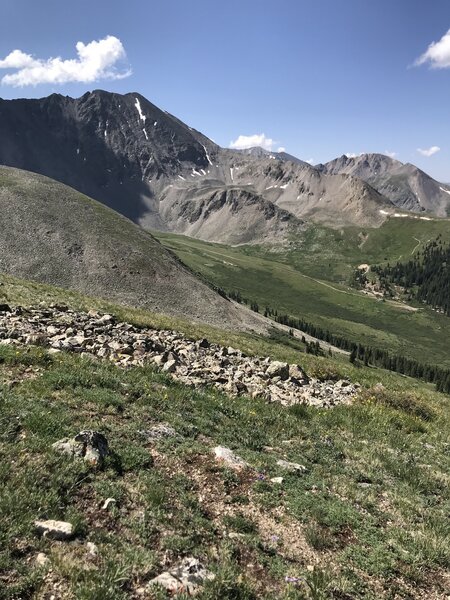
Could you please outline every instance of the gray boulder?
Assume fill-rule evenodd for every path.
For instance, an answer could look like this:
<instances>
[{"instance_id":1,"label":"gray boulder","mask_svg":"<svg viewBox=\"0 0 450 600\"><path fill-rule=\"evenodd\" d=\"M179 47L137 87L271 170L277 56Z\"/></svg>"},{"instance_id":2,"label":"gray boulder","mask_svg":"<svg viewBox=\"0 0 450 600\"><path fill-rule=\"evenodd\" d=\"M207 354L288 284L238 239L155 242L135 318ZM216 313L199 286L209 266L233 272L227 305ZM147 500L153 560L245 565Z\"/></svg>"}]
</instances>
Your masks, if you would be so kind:
<instances>
[{"instance_id":1,"label":"gray boulder","mask_svg":"<svg viewBox=\"0 0 450 600\"><path fill-rule=\"evenodd\" d=\"M283 380L288 379L289 375L289 365L286 363L278 361L272 361L268 366L266 370L266 374L271 378L279 377Z\"/></svg>"},{"instance_id":2,"label":"gray boulder","mask_svg":"<svg viewBox=\"0 0 450 600\"><path fill-rule=\"evenodd\" d=\"M73 457L82 458L91 465L97 467L101 467L108 452L108 442L104 435L98 432L90 430L80 431L74 438L64 438L54 443L52 447L58 452L69 455Z\"/></svg>"},{"instance_id":3,"label":"gray boulder","mask_svg":"<svg viewBox=\"0 0 450 600\"><path fill-rule=\"evenodd\" d=\"M231 449L222 446L218 446L213 449L213 452L218 460L222 462L231 468L239 470L250 467L250 465L240 457L234 453Z\"/></svg>"}]
</instances>

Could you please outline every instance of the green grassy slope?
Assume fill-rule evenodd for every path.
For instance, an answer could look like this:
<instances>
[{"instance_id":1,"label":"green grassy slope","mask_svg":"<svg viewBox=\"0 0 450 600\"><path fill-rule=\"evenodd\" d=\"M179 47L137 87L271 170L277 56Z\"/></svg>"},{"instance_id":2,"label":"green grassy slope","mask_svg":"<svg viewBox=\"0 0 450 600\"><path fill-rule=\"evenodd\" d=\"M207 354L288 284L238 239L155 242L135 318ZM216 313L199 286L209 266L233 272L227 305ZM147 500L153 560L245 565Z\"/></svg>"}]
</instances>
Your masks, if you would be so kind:
<instances>
[{"instance_id":1,"label":"green grassy slope","mask_svg":"<svg viewBox=\"0 0 450 600\"><path fill-rule=\"evenodd\" d=\"M255 336L240 336L98 301L77 294L1 276L0 297L12 303L63 302L78 308L102 308L137 323L184 329L194 335L233 340L233 345L273 356L293 356L307 369L326 367L368 384L384 384L364 392L354 405L325 410L297 407L289 409L244 397L232 399L210 390L194 391L145 366L124 371L107 362L93 361L67 354L49 355L44 349L0 347L0 599L76 598L80 600L119 600L136 598L149 580L187 555L202 559L217 576L200 594L200 600L408 599L444 599L450 561L448 447L450 416L448 398L413 380L377 369L355 368L343 362L307 356ZM107 436L111 450L103 471L91 471L87 465L53 453L51 443L84 429L97 429ZM77 531L72 542L56 542L37 536L32 523L39 518L70 520ZM235 473L215 462L210 450L219 443L232 448L253 466L249 471ZM161 421L175 427L179 436L150 444L138 433ZM278 458L302 463L308 471L302 475L288 474L275 465ZM41 567L36 562L37 553L43 552L50 561ZM159 600L167 597L162 591L142 596ZM97 554L89 555L88 541L97 545ZM106 510L102 508L107 497L116 499ZM279 475L284 478L281 484L270 481Z\"/></svg>"},{"instance_id":2,"label":"green grassy slope","mask_svg":"<svg viewBox=\"0 0 450 600\"><path fill-rule=\"evenodd\" d=\"M370 230L362 249L357 246L358 234L353 230L345 230L342 234L328 229L314 227L289 250L269 251L263 248L245 247L233 248L169 234L157 234L162 243L172 250L190 267L218 286L228 291L239 290L243 296L256 301L262 309L266 306L275 308L280 312L303 318L355 341L413 358L420 361L450 366L448 347L450 324L449 319L421 305L416 311L400 303L382 302L350 288L343 283L357 265L407 257L418 244L415 237L424 241L440 233L448 239L450 235L450 228L447 221L410 221L411 231L401 218L377 230Z\"/></svg>"},{"instance_id":3,"label":"green grassy slope","mask_svg":"<svg viewBox=\"0 0 450 600\"><path fill-rule=\"evenodd\" d=\"M255 253L270 256L275 253L278 260L294 265L307 274L335 282L346 282L353 269L362 263L373 264L388 262L405 261L426 242L440 235L443 240L450 241L450 220L439 219L428 221L411 218L392 218L379 228L373 229L364 229L351 227L338 230L312 225L306 229L303 236L291 240L291 247L283 251L271 251L270 249L246 247L245 252L251 254Z\"/></svg>"}]
</instances>

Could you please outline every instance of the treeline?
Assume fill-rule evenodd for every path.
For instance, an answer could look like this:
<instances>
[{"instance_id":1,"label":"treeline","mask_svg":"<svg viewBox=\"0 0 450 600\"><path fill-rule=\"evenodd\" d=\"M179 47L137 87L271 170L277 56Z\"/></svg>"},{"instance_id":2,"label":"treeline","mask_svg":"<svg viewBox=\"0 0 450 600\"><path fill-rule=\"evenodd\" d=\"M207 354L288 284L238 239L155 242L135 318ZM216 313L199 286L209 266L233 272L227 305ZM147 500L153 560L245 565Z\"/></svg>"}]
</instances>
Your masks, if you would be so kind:
<instances>
[{"instance_id":1,"label":"treeline","mask_svg":"<svg viewBox=\"0 0 450 600\"><path fill-rule=\"evenodd\" d=\"M224 292L220 294L239 303L245 304L249 306L255 312L259 312L259 305L255 302L248 299L242 296L239 291L232 291L228 293L221 289L220 292Z\"/></svg>"},{"instance_id":2,"label":"treeline","mask_svg":"<svg viewBox=\"0 0 450 600\"><path fill-rule=\"evenodd\" d=\"M410 260L404 263L397 262L394 266L374 266L370 269L379 276L380 285L384 290L389 291L391 285L401 286L407 295L429 305L435 309L441 310L445 315L450 316L450 245L442 243L441 236L429 243Z\"/></svg>"},{"instance_id":3,"label":"treeline","mask_svg":"<svg viewBox=\"0 0 450 600\"><path fill-rule=\"evenodd\" d=\"M275 315L275 321L291 328L299 330L339 348L350 352L351 363L359 360L365 364L379 367L433 383L437 385L437 390L446 393L450 393L450 370L443 369L437 366L424 363L399 355L394 355L384 350L358 344L302 319L294 318L287 315Z\"/></svg>"},{"instance_id":4,"label":"treeline","mask_svg":"<svg viewBox=\"0 0 450 600\"><path fill-rule=\"evenodd\" d=\"M450 394L450 370L424 363L396 354L390 354L388 351L354 342L340 335L336 335L328 330L313 324L301 318L295 318L285 314L278 314L277 310L267 306L264 311L264 315L273 318L276 322L305 333L339 348L350 352L350 360L353 364L358 360L366 365L376 366L435 384L437 391ZM229 292L227 296L240 302L253 306L259 307L256 303L242 298L238 292ZM307 351L316 354L323 354L319 345L310 343Z\"/></svg>"}]
</instances>

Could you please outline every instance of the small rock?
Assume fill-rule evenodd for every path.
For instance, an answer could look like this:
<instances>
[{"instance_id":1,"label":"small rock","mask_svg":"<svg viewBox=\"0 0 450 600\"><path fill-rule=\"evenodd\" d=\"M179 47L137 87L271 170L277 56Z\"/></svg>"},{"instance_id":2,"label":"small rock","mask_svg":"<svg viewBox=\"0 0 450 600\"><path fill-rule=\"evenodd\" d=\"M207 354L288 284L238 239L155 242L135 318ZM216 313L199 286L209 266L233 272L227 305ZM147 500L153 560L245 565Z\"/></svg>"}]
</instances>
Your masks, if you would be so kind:
<instances>
[{"instance_id":1,"label":"small rock","mask_svg":"<svg viewBox=\"0 0 450 600\"><path fill-rule=\"evenodd\" d=\"M167 361L162 368L162 370L163 372L172 373L176 370L177 362L177 361L173 359Z\"/></svg>"},{"instance_id":2,"label":"small rock","mask_svg":"<svg viewBox=\"0 0 450 600\"><path fill-rule=\"evenodd\" d=\"M289 366L289 376L294 379L300 381L307 380L308 379L306 375L302 369L297 365L294 364Z\"/></svg>"},{"instance_id":3,"label":"small rock","mask_svg":"<svg viewBox=\"0 0 450 600\"><path fill-rule=\"evenodd\" d=\"M213 451L217 459L223 462L228 466L235 469L242 469L247 468L251 465L235 454L231 449L222 446L218 446L213 449Z\"/></svg>"},{"instance_id":4,"label":"small rock","mask_svg":"<svg viewBox=\"0 0 450 600\"><path fill-rule=\"evenodd\" d=\"M245 538L245 535L241 533L235 532L229 532L228 535L229 538L232 539L240 539Z\"/></svg>"},{"instance_id":5,"label":"small rock","mask_svg":"<svg viewBox=\"0 0 450 600\"><path fill-rule=\"evenodd\" d=\"M279 484L283 483L284 479L283 477L274 477L270 479L270 482L277 484Z\"/></svg>"},{"instance_id":6,"label":"small rock","mask_svg":"<svg viewBox=\"0 0 450 600\"><path fill-rule=\"evenodd\" d=\"M347 387L351 385L349 381L341 379L335 383L335 387L340 389L343 388Z\"/></svg>"},{"instance_id":7,"label":"small rock","mask_svg":"<svg viewBox=\"0 0 450 600\"><path fill-rule=\"evenodd\" d=\"M152 358L153 363L158 367L165 363L166 358L164 354L160 354L162 355L157 355L153 357Z\"/></svg>"},{"instance_id":8,"label":"small rock","mask_svg":"<svg viewBox=\"0 0 450 600\"><path fill-rule=\"evenodd\" d=\"M280 459L278 459L276 464L286 470L293 472L298 472L305 473L307 470L305 466L298 463L290 462Z\"/></svg>"},{"instance_id":9,"label":"small rock","mask_svg":"<svg viewBox=\"0 0 450 600\"><path fill-rule=\"evenodd\" d=\"M153 426L147 430L142 430L138 433L143 436L149 440L156 440L161 439L167 437L174 437L178 435L175 429L170 426L166 424L161 423Z\"/></svg>"},{"instance_id":10,"label":"small rock","mask_svg":"<svg viewBox=\"0 0 450 600\"><path fill-rule=\"evenodd\" d=\"M98 549L97 545L92 542L87 542L86 547L88 556L92 558L96 557L98 554Z\"/></svg>"},{"instance_id":11,"label":"small rock","mask_svg":"<svg viewBox=\"0 0 450 600\"><path fill-rule=\"evenodd\" d=\"M289 375L289 364L278 361L272 361L269 365L266 370L267 375L272 378L279 377L283 380L288 379Z\"/></svg>"},{"instance_id":12,"label":"small rock","mask_svg":"<svg viewBox=\"0 0 450 600\"><path fill-rule=\"evenodd\" d=\"M70 346L75 347L84 346L86 342L86 340L84 336L78 335L79 336L74 336L67 339L67 342Z\"/></svg>"},{"instance_id":13,"label":"small rock","mask_svg":"<svg viewBox=\"0 0 450 600\"><path fill-rule=\"evenodd\" d=\"M97 356L101 358L105 358L110 354L110 350L108 348L104 347L102 348L100 348L97 352Z\"/></svg>"},{"instance_id":14,"label":"small rock","mask_svg":"<svg viewBox=\"0 0 450 600\"><path fill-rule=\"evenodd\" d=\"M41 552L37 554L35 561L38 566L44 566L48 564L50 562L48 557L45 553Z\"/></svg>"},{"instance_id":15,"label":"small rock","mask_svg":"<svg viewBox=\"0 0 450 600\"><path fill-rule=\"evenodd\" d=\"M103 434L90 430L79 432L74 438L64 438L54 443L52 446L56 451L70 455L74 457L78 457L82 458L93 466L101 467L108 452L108 442Z\"/></svg>"},{"instance_id":16,"label":"small rock","mask_svg":"<svg viewBox=\"0 0 450 600\"><path fill-rule=\"evenodd\" d=\"M67 522L53 520L49 520L43 521L37 520L34 524L37 530L41 535L57 540L62 540L62 541L70 539L73 537L73 526L71 523Z\"/></svg>"},{"instance_id":17,"label":"small rock","mask_svg":"<svg viewBox=\"0 0 450 600\"><path fill-rule=\"evenodd\" d=\"M123 345L122 343L117 340L113 340L109 342L108 343L108 347L112 350L116 352L122 351Z\"/></svg>"},{"instance_id":18,"label":"small rock","mask_svg":"<svg viewBox=\"0 0 450 600\"><path fill-rule=\"evenodd\" d=\"M113 322L114 321L114 317L112 315L106 314L96 320L97 325L98 324L109 324Z\"/></svg>"},{"instance_id":19,"label":"small rock","mask_svg":"<svg viewBox=\"0 0 450 600\"><path fill-rule=\"evenodd\" d=\"M150 581L148 585L150 586L158 585L162 587L172 594L185 593L190 596L194 596L200 591L201 587L205 581L215 579L215 575L204 567L198 559L192 558L185 558L180 565L172 569L161 574Z\"/></svg>"}]
</instances>

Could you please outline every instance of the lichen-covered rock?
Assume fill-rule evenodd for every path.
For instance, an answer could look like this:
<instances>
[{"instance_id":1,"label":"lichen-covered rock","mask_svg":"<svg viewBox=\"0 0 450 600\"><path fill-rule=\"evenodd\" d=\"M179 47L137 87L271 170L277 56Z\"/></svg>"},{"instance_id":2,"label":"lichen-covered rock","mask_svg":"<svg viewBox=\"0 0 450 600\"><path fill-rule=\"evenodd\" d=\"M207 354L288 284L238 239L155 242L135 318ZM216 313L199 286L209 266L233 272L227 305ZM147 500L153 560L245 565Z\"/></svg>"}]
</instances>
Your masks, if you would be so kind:
<instances>
[{"instance_id":1,"label":"lichen-covered rock","mask_svg":"<svg viewBox=\"0 0 450 600\"><path fill-rule=\"evenodd\" d=\"M80 431L74 438L64 438L56 442L52 445L53 449L61 453L67 454L73 457L82 458L91 465L97 467L101 467L108 452L108 442L104 435L98 432L90 430Z\"/></svg>"},{"instance_id":2,"label":"lichen-covered rock","mask_svg":"<svg viewBox=\"0 0 450 600\"><path fill-rule=\"evenodd\" d=\"M179 565L168 571L162 573L149 582L149 587L158 585L162 587L167 591L174 595L182 593L192 596L194 596L200 592L201 588L205 581L214 579L215 575L204 566L198 559L190 557L183 560Z\"/></svg>"},{"instance_id":3,"label":"lichen-covered rock","mask_svg":"<svg viewBox=\"0 0 450 600\"><path fill-rule=\"evenodd\" d=\"M52 520L37 520L34 524L38 533L46 537L61 541L68 540L72 538L74 534L74 529L72 524L68 522Z\"/></svg>"}]
</instances>

